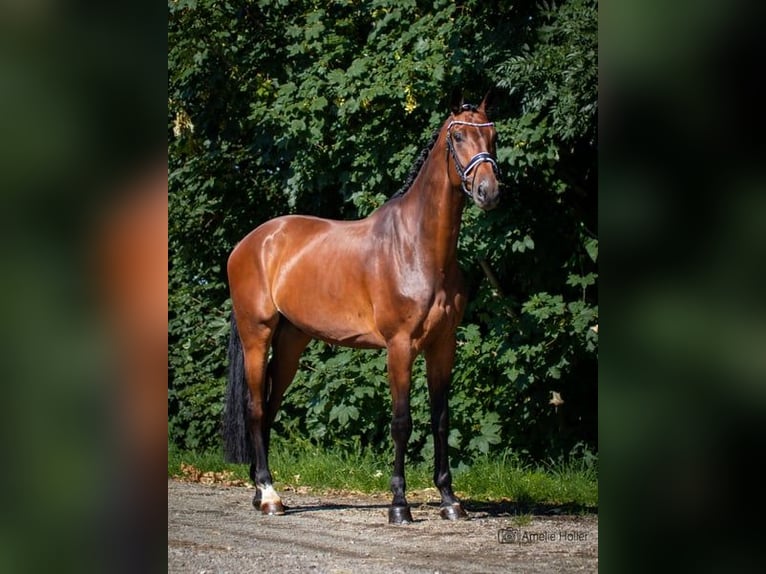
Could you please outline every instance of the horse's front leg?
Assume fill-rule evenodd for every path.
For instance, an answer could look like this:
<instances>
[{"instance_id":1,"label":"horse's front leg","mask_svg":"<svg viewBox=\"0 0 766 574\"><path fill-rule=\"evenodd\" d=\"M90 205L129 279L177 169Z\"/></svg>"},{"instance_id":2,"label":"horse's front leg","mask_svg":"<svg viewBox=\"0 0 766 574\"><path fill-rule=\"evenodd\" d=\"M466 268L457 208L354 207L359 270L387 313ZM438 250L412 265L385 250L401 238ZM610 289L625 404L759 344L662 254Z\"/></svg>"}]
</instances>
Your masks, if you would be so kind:
<instances>
[{"instance_id":1,"label":"horse's front leg","mask_svg":"<svg viewBox=\"0 0 766 574\"><path fill-rule=\"evenodd\" d=\"M406 447L412 431L412 420L410 410L409 398L411 381L411 371L415 355L411 348L410 340L398 344L394 343L388 345L388 374L390 389L392 396L392 416L391 433L394 444L395 454L391 484L393 496L392 504L389 510L389 523L396 524L407 524L413 521L410 509L405 496L406 484L404 471Z\"/></svg>"},{"instance_id":2,"label":"horse's front leg","mask_svg":"<svg viewBox=\"0 0 766 574\"><path fill-rule=\"evenodd\" d=\"M448 449L449 421L448 398L455 353L455 339L453 335L434 345L425 352L427 376L431 410L431 422L434 441L434 483L441 495L440 513L442 518L453 520L469 518L452 489L452 477L450 471Z\"/></svg>"}]
</instances>

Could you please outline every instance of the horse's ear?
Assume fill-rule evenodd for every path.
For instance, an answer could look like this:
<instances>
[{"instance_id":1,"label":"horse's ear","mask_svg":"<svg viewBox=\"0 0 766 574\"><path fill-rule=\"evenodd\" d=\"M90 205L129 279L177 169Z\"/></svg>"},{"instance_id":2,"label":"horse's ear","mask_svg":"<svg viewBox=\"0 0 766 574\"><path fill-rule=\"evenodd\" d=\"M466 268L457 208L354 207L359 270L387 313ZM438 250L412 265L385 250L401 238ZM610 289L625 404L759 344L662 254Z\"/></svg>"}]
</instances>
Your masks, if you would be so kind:
<instances>
[{"instance_id":1,"label":"horse's ear","mask_svg":"<svg viewBox=\"0 0 766 574\"><path fill-rule=\"evenodd\" d=\"M450 99L450 109L454 115L459 114L462 110L463 99L462 96L462 90L459 88L455 88L452 92Z\"/></svg>"},{"instance_id":2,"label":"horse's ear","mask_svg":"<svg viewBox=\"0 0 766 574\"><path fill-rule=\"evenodd\" d=\"M495 98L495 91L491 87L484 97L484 98L478 108L478 110L486 114L491 107Z\"/></svg>"}]
</instances>

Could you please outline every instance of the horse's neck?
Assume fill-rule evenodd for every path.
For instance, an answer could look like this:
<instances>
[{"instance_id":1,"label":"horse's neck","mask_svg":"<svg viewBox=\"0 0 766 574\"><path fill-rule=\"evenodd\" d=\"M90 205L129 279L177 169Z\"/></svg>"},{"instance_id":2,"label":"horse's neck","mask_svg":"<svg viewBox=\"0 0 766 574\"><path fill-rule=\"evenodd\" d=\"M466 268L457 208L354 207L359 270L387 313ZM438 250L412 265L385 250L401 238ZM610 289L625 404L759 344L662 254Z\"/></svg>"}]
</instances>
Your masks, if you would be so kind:
<instances>
[{"instance_id":1,"label":"horse's neck","mask_svg":"<svg viewBox=\"0 0 766 574\"><path fill-rule=\"evenodd\" d=\"M411 187L405 195L401 215L407 228L411 230L411 235L415 248L427 250L433 257L434 263L443 270L456 256L457 242L464 200L462 194L452 186L447 170L448 166L442 138L434 146Z\"/></svg>"}]
</instances>

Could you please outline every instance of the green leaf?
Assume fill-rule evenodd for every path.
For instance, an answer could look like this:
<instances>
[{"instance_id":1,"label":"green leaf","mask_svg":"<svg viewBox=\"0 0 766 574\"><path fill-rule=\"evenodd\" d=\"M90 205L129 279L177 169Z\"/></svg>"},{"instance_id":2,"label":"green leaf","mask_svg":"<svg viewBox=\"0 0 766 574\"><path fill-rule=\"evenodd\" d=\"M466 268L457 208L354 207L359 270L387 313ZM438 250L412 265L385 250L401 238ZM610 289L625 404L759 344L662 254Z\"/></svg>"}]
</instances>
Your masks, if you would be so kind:
<instances>
[{"instance_id":1,"label":"green leaf","mask_svg":"<svg viewBox=\"0 0 766 574\"><path fill-rule=\"evenodd\" d=\"M451 428L448 437L448 445L454 448L459 448L461 443L462 435L460 431L456 428Z\"/></svg>"},{"instance_id":2,"label":"green leaf","mask_svg":"<svg viewBox=\"0 0 766 574\"><path fill-rule=\"evenodd\" d=\"M598 254L598 240L594 238L590 238L585 241L584 245L587 252L592 261L595 263L597 262Z\"/></svg>"}]
</instances>

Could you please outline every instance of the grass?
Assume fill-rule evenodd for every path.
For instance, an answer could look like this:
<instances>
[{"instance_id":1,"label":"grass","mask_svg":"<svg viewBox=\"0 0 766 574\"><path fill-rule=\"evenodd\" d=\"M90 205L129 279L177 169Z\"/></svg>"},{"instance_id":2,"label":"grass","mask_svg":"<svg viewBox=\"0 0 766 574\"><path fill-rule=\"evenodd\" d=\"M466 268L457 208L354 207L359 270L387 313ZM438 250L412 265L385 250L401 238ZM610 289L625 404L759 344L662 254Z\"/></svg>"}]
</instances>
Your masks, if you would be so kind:
<instances>
[{"instance_id":1,"label":"grass","mask_svg":"<svg viewBox=\"0 0 766 574\"><path fill-rule=\"evenodd\" d=\"M595 466L582 460L550 463L543 466L534 466L523 463L518 457L505 456L500 458L483 458L477 461L466 471L455 476L455 481L459 489L469 494L470 498L482 500L500 500L507 499L523 505L545 504L554 505L569 505L581 507L598 507L598 480Z\"/></svg>"},{"instance_id":2,"label":"grass","mask_svg":"<svg viewBox=\"0 0 766 574\"><path fill-rule=\"evenodd\" d=\"M453 472L453 484L457 494L466 500L511 502L527 508L537 505L565 506L584 511L598 507L598 481L596 456L590 456L538 465L525 464L517 456L485 457L477 460L468 468ZM270 465L277 489L306 487L315 491L341 490L368 493L388 493L391 465L386 457L368 452L349 453L336 449L320 449L310 444L292 445L279 441L272 446ZM235 465L224 463L220 452L195 453L179 451L169 446L168 455L168 477L183 477L192 468L230 482L249 481L248 465ZM407 464L406 475L409 492L433 487L431 463Z\"/></svg>"}]
</instances>

